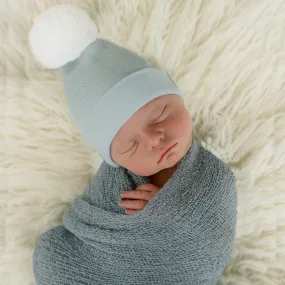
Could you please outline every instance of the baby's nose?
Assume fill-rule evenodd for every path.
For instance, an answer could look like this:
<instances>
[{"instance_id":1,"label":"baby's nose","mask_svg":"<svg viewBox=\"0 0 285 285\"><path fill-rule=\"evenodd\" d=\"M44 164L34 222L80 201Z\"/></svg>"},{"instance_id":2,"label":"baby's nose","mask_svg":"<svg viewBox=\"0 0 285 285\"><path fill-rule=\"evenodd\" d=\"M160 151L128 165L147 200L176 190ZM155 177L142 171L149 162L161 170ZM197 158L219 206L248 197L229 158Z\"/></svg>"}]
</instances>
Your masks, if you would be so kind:
<instances>
[{"instance_id":1,"label":"baby's nose","mask_svg":"<svg viewBox=\"0 0 285 285\"><path fill-rule=\"evenodd\" d=\"M149 151L150 151L155 147L159 147L159 146L162 142L164 139L164 134L162 133L157 133L146 137L145 146L145 148Z\"/></svg>"}]
</instances>

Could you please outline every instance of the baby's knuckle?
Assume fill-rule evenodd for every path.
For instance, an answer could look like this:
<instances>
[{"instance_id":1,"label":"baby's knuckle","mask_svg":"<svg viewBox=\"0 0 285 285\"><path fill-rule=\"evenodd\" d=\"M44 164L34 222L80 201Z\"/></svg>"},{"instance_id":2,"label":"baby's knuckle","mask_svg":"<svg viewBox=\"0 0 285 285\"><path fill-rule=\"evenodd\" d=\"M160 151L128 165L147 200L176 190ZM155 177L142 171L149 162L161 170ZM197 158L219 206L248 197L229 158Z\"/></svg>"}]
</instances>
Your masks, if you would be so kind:
<instances>
[{"instance_id":1,"label":"baby's knuckle","mask_svg":"<svg viewBox=\"0 0 285 285\"><path fill-rule=\"evenodd\" d=\"M145 191L139 191L138 194L139 198L141 198L141 199L145 197Z\"/></svg>"},{"instance_id":2,"label":"baby's knuckle","mask_svg":"<svg viewBox=\"0 0 285 285\"><path fill-rule=\"evenodd\" d=\"M138 202L137 200L137 205L141 207L144 207L146 205L146 201L140 200Z\"/></svg>"}]
</instances>

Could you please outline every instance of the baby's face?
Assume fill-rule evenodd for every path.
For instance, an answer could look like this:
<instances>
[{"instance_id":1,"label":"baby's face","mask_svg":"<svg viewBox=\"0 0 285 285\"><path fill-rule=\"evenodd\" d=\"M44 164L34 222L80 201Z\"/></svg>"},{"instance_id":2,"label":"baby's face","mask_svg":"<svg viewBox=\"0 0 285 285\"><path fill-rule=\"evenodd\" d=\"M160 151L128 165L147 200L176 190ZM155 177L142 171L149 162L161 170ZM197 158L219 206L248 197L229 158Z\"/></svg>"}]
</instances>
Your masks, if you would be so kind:
<instances>
[{"instance_id":1,"label":"baby's face","mask_svg":"<svg viewBox=\"0 0 285 285\"><path fill-rule=\"evenodd\" d=\"M120 129L114 138L111 145L111 157L117 164L140 176L150 176L164 169L175 166L185 155L191 146L192 140L192 120L181 98L176 95L163 95L149 102L138 110ZM161 158L164 152L174 145L176 146L169 151Z\"/></svg>"}]
</instances>

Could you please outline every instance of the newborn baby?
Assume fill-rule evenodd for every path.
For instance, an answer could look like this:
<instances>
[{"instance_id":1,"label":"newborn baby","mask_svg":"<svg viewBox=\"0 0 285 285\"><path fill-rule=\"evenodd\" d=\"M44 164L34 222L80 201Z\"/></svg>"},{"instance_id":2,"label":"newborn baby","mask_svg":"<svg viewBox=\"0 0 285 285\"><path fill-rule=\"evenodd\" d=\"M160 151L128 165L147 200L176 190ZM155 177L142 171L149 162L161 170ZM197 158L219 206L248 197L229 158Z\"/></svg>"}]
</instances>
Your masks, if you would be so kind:
<instances>
[{"instance_id":1,"label":"newborn baby","mask_svg":"<svg viewBox=\"0 0 285 285\"><path fill-rule=\"evenodd\" d=\"M164 95L153 100L142 107L123 125L116 135L111 145L111 155L113 160L118 164L141 176L150 176L152 184L142 185L135 191L126 191L121 193L121 197L136 200L125 200L120 203L121 207L127 208L126 214L133 214L144 208L147 202L151 200L172 174L175 170L177 165L187 152L191 146L192 140L192 123L191 118L180 97L173 95Z\"/></svg>"},{"instance_id":2,"label":"newborn baby","mask_svg":"<svg viewBox=\"0 0 285 285\"><path fill-rule=\"evenodd\" d=\"M92 284L105 285L176 285L212 285L217 282L230 257L235 233L237 201L233 174L227 165L192 139L192 120L183 102L183 96L166 71L156 68L146 59L128 50L96 37L97 27L85 12L71 5L58 5L47 10L37 18L28 38L33 55L44 67L61 69L67 103L72 117L83 139L101 155L104 160L82 196L76 198L73 204L63 216L63 224L44 233L38 242L33 255L34 274L38 285Z\"/></svg>"}]
</instances>

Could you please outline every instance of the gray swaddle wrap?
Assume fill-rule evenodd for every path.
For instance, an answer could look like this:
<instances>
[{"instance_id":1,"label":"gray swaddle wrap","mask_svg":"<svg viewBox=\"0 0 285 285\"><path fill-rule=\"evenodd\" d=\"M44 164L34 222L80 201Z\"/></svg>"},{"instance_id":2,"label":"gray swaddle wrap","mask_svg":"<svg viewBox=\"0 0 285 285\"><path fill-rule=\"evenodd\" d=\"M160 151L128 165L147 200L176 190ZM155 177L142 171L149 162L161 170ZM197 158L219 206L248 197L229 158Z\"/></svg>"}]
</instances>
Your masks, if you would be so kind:
<instances>
[{"instance_id":1,"label":"gray swaddle wrap","mask_svg":"<svg viewBox=\"0 0 285 285\"><path fill-rule=\"evenodd\" d=\"M228 167L219 159L194 141L192 146L171 177L144 209L135 215L125 215L123 209L119 207L120 193L126 190L133 189L142 184L150 182L150 178L136 175L121 167L115 168L103 162L89 186L82 197L77 198L71 208L65 213L63 221L64 226L59 226L43 234L36 247L33 258L35 277L38 285L69 284L90 284L111 285L134 284L138 285L147 284L159 284L164 285L171 284L200 285L215 284L219 278L231 254L235 232L237 201L234 176Z\"/></svg>"}]
</instances>

